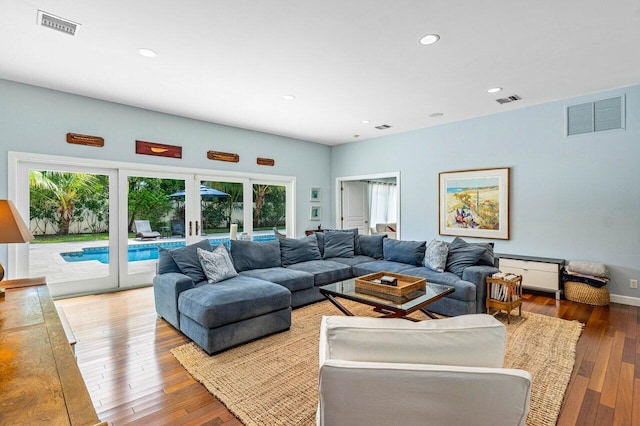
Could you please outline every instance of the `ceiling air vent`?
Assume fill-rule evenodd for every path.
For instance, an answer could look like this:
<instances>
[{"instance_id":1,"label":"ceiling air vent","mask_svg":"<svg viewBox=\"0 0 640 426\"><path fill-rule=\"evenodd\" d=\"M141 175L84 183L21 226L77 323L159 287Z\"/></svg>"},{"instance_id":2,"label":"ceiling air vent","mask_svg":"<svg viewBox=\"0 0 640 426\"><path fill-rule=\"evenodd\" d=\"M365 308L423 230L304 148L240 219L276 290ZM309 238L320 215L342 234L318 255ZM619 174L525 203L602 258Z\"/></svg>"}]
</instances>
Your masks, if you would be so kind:
<instances>
[{"instance_id":1,"label":"ceiling air vent","mask_svg":"<svg viewBox=\"0 0 640 426\"><path fill-rule=\"evenodd\" d=\"M391 128L392 126L385 124L382 125L374 127L379 130L385 130Z\"/></svg>"},{"instance_id":2,"label":"ceiling air vent","mask_svg":"<svg viewBox=\"0 0 640 426\"><path fill-rule=\"evenodd\" d=\"M497 102L500 104L504 104L512 102L519 100L521 100L521 97L518 95L511 95L511 96L504 98L496 99L496 103Z\"/></svg>"},{"instance_id":3,"label":"ceiling air vent","mask_svg":"<svg viewBox=\"0 0 640 426\"><path fill-rule=\"evenodd\" d=\"M75 23L71 21L64 19L43 11L38 10L37 20L37 24L52 29L74 36L80 24Z\"/></svg>"}]
</instances>

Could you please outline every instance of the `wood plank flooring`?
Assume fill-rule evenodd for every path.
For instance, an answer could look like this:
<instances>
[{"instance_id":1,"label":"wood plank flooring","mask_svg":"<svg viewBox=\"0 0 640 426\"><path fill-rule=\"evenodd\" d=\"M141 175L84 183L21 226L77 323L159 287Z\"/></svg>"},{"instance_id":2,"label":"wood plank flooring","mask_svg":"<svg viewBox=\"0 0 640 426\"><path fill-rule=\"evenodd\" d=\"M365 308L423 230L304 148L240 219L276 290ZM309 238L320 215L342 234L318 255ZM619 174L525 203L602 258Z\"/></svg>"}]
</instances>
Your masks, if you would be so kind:
<instances>
[{"instance_id":1,"label":"wood plank flooring","mask_svg":"<svg viewBox=\"0 0 640 426\"><path fill-rule=\"evenodd\" d=\"M241 424L221 403L190 377L168 350L189 341L186 337L155 315L152 287L56 301L64 310L78 341L75 347L79 365L100 419L115 425L131 424L150 425L237 425ZM576 362L558 422L558 426L577 425L640 425L640 308L616 304L605 307L593 307L564 300L558 301L544 294L524 294L523 310L578 321L587 324L577 345Z\"/></svg>"}]
</instances>

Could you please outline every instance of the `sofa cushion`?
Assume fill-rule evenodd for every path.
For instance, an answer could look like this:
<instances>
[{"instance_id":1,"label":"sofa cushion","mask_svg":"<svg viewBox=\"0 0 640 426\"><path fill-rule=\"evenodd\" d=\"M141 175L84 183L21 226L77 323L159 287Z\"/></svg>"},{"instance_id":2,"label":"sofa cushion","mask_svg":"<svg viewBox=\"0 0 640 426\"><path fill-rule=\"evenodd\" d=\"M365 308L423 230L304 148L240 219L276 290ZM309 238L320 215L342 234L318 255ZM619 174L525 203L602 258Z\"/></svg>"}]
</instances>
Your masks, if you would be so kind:
<instances>
[{"instance_id":1,"label":"sofa cushion","mask_svg":"<svg viewBox=\"0 0 640 426\"><path fill-rule=\"evenodd\" d=\"M351 233L353 237L354 241L354 255L362 254L361 253L360 242L359 236L359 232L358 228L347 229L349 230L339 229L325 229L325 235L327 231L336 232Z\"/></svg>"},{"instance_id":2,"label":"sofa cushion","mask_svg":"<svg viewBox=\"0 0 640 426\"><path fill-rule=\"evenodd\" d=\"M272 312L288 308L291 302L291 293L281 285L250 277L238 276L216 284L205 283L181 293L178 300L178 307L181 314L188 317L207 328L214 328L246 319L260 316Z\"/></svg>"},{"instance_id":3,"label":"sofa cushion","mask_svg":"<svg viewBox=\"0 0 640 426\"><path fill-rule=\"evenodd\" d=\"M384 260L410 264L408 265L422 266L424 261L426 246L426 241L405 241L390 239L388 238L383 240L383 250Z\"/></svg>"},{"instance_id":4,"label":"sofa cushion","mask_svg":"<svg viewBox=\"0 0 640 426\"><path fill-rule=\"evenodd\" d=\"M387 272L404 273L403 271L405 270L414 268L414 266L403 263L396 262L384 260L373 260L375 261L359 264L353 265L352 268L354 276L360 276L383 271Z\"/></svg>"},{"instance_id":5,"label":"sofa cushion","mask_svg":"<svg viewBox=\"0 0 640 426\"><path fill-rule=\"evenodd\" d=\"M486 252L486 248L479 246L470 244L459 238L456 238L449 246L449 251L447 261L446 270L455 274L461 277L465 268L471 266L476 265L480 259Z\"/></svg>"},{"instance_id":6,"label":"sofa cushion","mask_svg":"<svg viewBox=\"0 0 640 426\"><path fill-rule=\"evenodd\" d=\"M240 272L240 275L261 279L282 285L292 292L312 288L314 285L314 278L312 274L287 268L275 267L274 268L256 269Z\"/></svg>"},{"instance_id":7,"label":"sofa cushion","mask_svg":"<svg viewBox=\"0 0 640 426\"><path fill-rule=\"evenodd\" d=\"M281 259L280 244L278 240L262 242L238 240L231 240L231 254L236 270L240 272L248 270L269 268L281 266Z\"/></svg>"},{"instance_id":8,"label":"sofa cushion","mask_svg":"<svg viewBox=\"0 0 640 426\"><path fill-rule=\"evenodd\" d=\"M208 281L204 273L197 253L197 249L200 248L204 250L213 251L213 248L208 240L204 239L199 242L176 249L170 250L170 254L173 259L182 273L190 277L194 283L199 283L203 281Z\"/></svg>"},{"instance_id":9,"label":"sofa cushion","mask_svg":"<svg viewBox=\"0 0 640 426\"><path fill-rule=\"evenodd\" d=\"M314 285L318 286L343 280L348 279L352 277L352 270L351 266L346 265L329 260L322 260L320 261L310 261L294 264L289 266L288 269L292 269L309 273L314 276Z\"/></svg>"},{"instance_id":10,"label":"sofa cushion","mask_svg":"<svg viewBox=\"0 0 640 426\"><path fill-rule=\"evenodd\" d=\"M402 273L407 275L425 278L428 283L440 284L450 286L455 288L454 292L446 297L468 302L473 301L475 304L477 293L476 285L474 283L462 280L460 277L450 272L439 272L433 271L425 267L418 267L403 271Z\"/></svg>"},{"instance_id":11,"label":"sofa cushion","mask_svg":"<svg viewBox=\"0 0 640 426\"><path fill-rule=\"evenodd\" d=\"M197 249L198 256L204 273L209 283L213 284L234 277L238 275L234 267L229 254L225 246L220 244L212 251L204 250L200 248Z\"/></svg>"},{"instance_id":12,"label":"sofa cushion","mask_svg":"<svg viewBox=\"0 0 640 426\"><path fill-rule=\"evenodd\" d=\"M322 259L320 253L316 236L313 234L299 239L287 238L283 238L279 240L281 255L281 266L286 267L297 263Z\"/></svg>"},{"instance_id":13,"label":"sofa cushion","mask_svg":"<svg viewBox=\"0 0 640 426\"><path fill-rule=\"evenodd\" d=\"M317 232L313 233L315 234L317 241L319 249L321 256L324 256L324 233L322 232Z\"/></svg>"},{"instance_id":14,"label":"sofa cushion","mask_svg":"<svg viewBox=\"0 0 640 426\"><path fill-rule=\"evenodd\" d=\"M356 255L356 256L349 258L333 258L325 259L332 261L340 263L351 266L370 262L377 260L373 258L368 256L360 255Z\"/></svg>"},{"instance_id":15,"label":"sofa cushion","mask_svg":"<svg viewBox=\"0 0 640 426\"><path fill-rule=\"evenodd\" d=\"M425 266L434 271L440 272L444 272L446 266L448 254L448 244L442 241L437 240L433 239L426 248L425 257L424 262Z\"/></svg>"},{"instance_id":16,"label":"sofa cushion","mask_svg":"<svg viewBox=\"0 0 640 426\"><path fill-rule=\"evenodd\" d=\"M477 264L480 265L491 266L495 266L494 249L494 242L488 242L486 243L469 243L469 244L485 248L485 251L479 260Z\"/></svg>"},{"instance_id":17,"label":"sofa cushion","mask_svg":"<svg viewBox=\"0 0 640 426\"><path fill-rule=\"evenodd\" d=\"M377 259L383 259L383 241L387 236L383 234L381 235L359 235L360 254L371 257Z\"/></svg>"},{"instance_id":18,"label":"sofa cushion","mask_svg":"<svg viewBox=\"0 0 640 426\"><path fill-rule=\"evenodd\" d=\"M325 231L324 234L324 252L323 257L324 259L337 257L348 258L354 257L354 237L351 232Z\"/></svg>"},{"instance_id":19,"label":"sofa cushion","mask_svg":"<svg viewBox=\"0 0 640 426\"><path fill-rule=\"evenodd\" d=\"M159 252L158 259L157 275L168 273L182 273L180 269L169 252L172 251L163 247L159 246L158 249Z\"/></svg>"}]
</instances>

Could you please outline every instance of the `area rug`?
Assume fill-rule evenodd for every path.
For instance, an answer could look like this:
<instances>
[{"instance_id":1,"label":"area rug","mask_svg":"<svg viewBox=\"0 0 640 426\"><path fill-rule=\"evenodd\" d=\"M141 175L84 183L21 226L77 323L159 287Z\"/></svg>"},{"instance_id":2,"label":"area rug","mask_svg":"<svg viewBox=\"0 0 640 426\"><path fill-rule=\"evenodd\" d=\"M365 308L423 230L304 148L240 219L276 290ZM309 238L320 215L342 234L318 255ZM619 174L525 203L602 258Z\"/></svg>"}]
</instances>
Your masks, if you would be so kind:
<instances>
[{"instance_id":1,"label":"area rug","mask_svg":"<svg viewBox=\"0 0 640 426\"><path fill-rule=\"evenodd\" d=\"M241 421L248 426L301 425L314 425L317 400L318 354L319 326L323 315L343 315L332 305L326 301L292 311L292 328L288 331L258 340L210 357L195 344L191 343L172 349L172 353L193 377L200 382ZM531 313L523 313L523 318L512 317L507 329L508 336L505 367L529 370L533 378L531 408L527 421L528 426L556 425L563 398L575 361L575 348L582 329L582 324L576 321L568 321ZM368 316L372 314L371 309L363 305L345 303L355 315ZM497 317L505 322L507 317Z\"/></svg>"}]
</instances>

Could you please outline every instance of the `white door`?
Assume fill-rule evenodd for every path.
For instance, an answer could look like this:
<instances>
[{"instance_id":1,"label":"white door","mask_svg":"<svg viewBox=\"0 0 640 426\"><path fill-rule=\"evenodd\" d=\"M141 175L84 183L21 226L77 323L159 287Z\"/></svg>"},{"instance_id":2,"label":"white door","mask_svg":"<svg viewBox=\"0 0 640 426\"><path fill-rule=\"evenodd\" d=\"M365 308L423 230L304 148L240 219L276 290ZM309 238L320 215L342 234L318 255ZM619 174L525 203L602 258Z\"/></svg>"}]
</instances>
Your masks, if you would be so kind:
<instances>
[{"instance_id":1,"label":"white door","mask_svg":"<svg viewBox=\"0 0 640 426\"><path fill-rule=\"evenodd\" d=\"M369 234L368 225L368 200L367 183L363 181L344 181L342 184L342 229L349 229L358 228L358 232L362 234Z\"/></svg>"}]
</instances>

